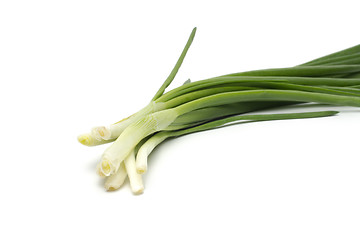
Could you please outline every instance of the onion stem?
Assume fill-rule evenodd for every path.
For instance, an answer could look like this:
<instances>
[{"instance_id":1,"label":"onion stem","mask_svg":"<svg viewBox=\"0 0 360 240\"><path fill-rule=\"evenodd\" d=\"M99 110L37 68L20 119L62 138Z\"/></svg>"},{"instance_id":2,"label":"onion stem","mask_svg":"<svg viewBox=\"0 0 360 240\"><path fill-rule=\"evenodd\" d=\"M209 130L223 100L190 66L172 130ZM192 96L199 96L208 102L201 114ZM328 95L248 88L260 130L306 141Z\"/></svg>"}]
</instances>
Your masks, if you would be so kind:
<instances>
[{"instance_id":1,"label":"onion stem","mask_svg":"<svg viewBox=\"0 0 360 240\"><path fill-rule=\"evenodd\" d=\"M332 116L338 113L337 111L321 111L319 112L291 113L279 114L269 114L249 115L245 115L229 117L222 119L203 124L198 126L186 129L177 131L166 131L160 132L154 135L150 138L142 145L138 151L136 158L136 168L138 173L142 174L147 171L147 160L149 155L155 147L165 140L170 137L176 137L192 133L213 129L226 124L245 120L252 121L263 121L278 120L293 119L312 118Z\"/></svg>"},{"instance_id":2,"label":"onion stem","mask_svg":"<svg viewBox=\"0 0 360 240\"><path fill-rule=\"evenodd\" d=\"M129 178L131 188L133 193L135 194L139 194L143 192L144 188L144 187L141 175L137 173L136 168L135 158L135 154L133 150L129 155L124 161L125 168Z\"/></svg>"}]
</instances>

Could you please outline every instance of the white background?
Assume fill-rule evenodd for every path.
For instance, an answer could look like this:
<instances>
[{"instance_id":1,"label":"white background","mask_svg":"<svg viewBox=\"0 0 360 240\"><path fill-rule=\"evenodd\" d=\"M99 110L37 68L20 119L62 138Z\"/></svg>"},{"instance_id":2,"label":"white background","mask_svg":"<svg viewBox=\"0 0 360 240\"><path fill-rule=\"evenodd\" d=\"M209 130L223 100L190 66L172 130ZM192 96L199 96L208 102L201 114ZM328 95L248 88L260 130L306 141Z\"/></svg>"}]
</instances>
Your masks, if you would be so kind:
<instances>
[{"instance_id":1,"label":"white background","mask_svg":"<svg viewBox=\"0 0 360 240\"><path fill-rule=\"evenodd\" d=\"M211 237L221 239L360 239L360 162L359 157L360 111L354 108L330 107L320 109L336 109L342 112L335 117L309 120L276 121L244 124L192 135L168 141L155 150L150 158L149 172L144 176L145 192L138 196L132 194L127 182L118 192L105 192L102 181L95 173L95 166L106 146L88 148L79 144L76 139L77 135L88 131L94 126L113 123L137 111L148 102L174 65L193 27L199 27L194 42L172 87L180 86L186 79L198 80L229 73L255 69L292 66L360 43L359 30L360 17L356 1L99 1L9 1L0 1L0 98L1 110L0 239L206 239Z\"/></svg>"}]
</instances>

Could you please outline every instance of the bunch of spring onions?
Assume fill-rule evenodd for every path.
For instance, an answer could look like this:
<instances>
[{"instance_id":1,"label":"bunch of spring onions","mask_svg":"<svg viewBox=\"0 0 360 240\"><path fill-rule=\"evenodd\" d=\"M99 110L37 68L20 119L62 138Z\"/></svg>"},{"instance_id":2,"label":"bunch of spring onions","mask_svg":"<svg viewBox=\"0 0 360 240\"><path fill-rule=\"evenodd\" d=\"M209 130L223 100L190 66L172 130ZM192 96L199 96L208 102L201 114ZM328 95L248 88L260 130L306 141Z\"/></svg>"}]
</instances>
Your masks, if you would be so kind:
<instances>
[{"instance_id":1,"label":"bunch of spring onions","mask_svg":"<svg viewBox=\"0 0 360 240\"><path fill-rule=\"evenodd\" d=\"M187 134L216 128L231 123L242 121L258 121L309 118L331 116L336 115L337 111L273 114L252 114L250 112L284 106L318 103L342 106L349 106L360 107L360 45L316 59L312 61L293 67L240 72L192 82L188 80L181 86L166 92L166 88L170 85L181 65L195 35L196 28L194 28L175 66L168 77L148 104L142 109L130 116L109 126L94 127L90 133L80 135L77 140L84 145L93 146L113 142L105 151L96 169L98 175L106 178L104 187L108 190L117 190L128 176L132 193L142 193L144 189L142 176L147 170L147 160L149 155L155 147L168 138L178 137Z\"/></svg>"}]
</instances>

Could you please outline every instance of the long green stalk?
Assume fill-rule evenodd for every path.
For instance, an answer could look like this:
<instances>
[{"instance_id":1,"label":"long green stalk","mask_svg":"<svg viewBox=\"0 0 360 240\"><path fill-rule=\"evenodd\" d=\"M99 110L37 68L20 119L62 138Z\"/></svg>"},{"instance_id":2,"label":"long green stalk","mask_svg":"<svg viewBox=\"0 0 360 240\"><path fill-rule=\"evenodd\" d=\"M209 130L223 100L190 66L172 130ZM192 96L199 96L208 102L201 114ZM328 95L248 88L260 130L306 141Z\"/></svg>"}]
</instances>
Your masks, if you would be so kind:
<instances>
[{"instance_id":1,"label":"long green stalk","mask_svg":"<svg viewBox=\"0 0 360 240\"><path fill-rule=\"evenodd\" d=\"M231 92L213 95L192 101L181 105L173 109L180 115L198 109L206 107L210 107L239 102L262 101L290 101L309 102L313 102L336 105L349 106L360 107L360 97L343 96L320 93L307 92L288 90L249 90L247 91L235 92Z\"/></svg>"},{"instance_id":2,"label":"long green stalk","mask_svg":"<svg viewBox=\"0 0 360 240\"><path fill-rule=\"evenodd\" d=\"M299 66L288 68L278 68L270 69L258 70L243 72L229 74L223 76L285 76L312 77L316 77L327 76L335 74L341 74L359 72L360 70L360 65L338 65L330 66L323 65L319 66Z\"/></svg>"},{"instance_id":3,"label":"long green stalk","mask_svg":"<svg viewBox=\"0 0 360 240\"><path fill-rule=\"evenodd\" d=\"M341 92L345 91L349 93L354 93L352 94L359 95L360 97L360 89L352 87L343 87L331 86L327 86L327 88L332 89L338 91L343 91Z\"/></svg>"},{"instance_id":4,"label":"long green stalk","mask_svg":"<svg viewBox=\"0 0 360 240\"><path fill-rule=\"evenodd\" d=\"M348 55L355 54L360 52L360 45L356 45L356 46L351 47L344 50L339 51L322 57L318 58L300 65L301 66L309 66L318 64L322 64L324 62L329 62L329 60L331 61L335 59L336 62L336 58Z\"/></svg>"},{"instance_id":5,"label":"long green stalk","mask_svg":"<svg viewBox=\"0 0 360 240\"><path fill-rule=\"evenodd\" d=\"M342 78L310 77L269 76L223 76L209 79L201 80L194 82L189 83L176 88L166 93L156 100L156 102L166 102L172 99L182 95L202 89L208 88L221 85L228 84L235 84L243 82L251 83L260 82L280 82L296 84L301 85L318 85L323 87L326 86L347 86L360 85L360 78L357 79L355 78L346 79Z\"/></svg>"},{"instance_id":6,"label":"long green stalk","mask_svg":"<svg viewBox=\"0 0 360 240\"><path fill-rule=\"evenodd\" d=\"M214 121L209 122L198 126L186 129L177 131L163 131L155 134L144 143L141 146L138 151L136 158L136 169L138 173L142 174L147 171L147 160L149 155L153 150L157 146L162 142L168 138L173 137L178 137L184 135L216 128L224 125L230 123L247 120L252 121L259 121L282 120L291 119L312 118L332 116L338 113L337 111L322 111L320 112L294 113L280 114L273 114L245 115L229 117L222 119Z\"/></svg>"},{"instance_id":7,"label":"long green stalk","mask_svg":"<svg viewBox=\"0 0 360 240\"><path fill-rule=\"evenodd\" d=\"M309 92L314 92L332 94L337 95L352 96L356 96L360 97L360 92L354 92L352 88L340 87L324 86L320 86L304 85L285 82L279 82L281 81L273 82L268 81L264 82L257 81L253 82L241 82L234 84L229 84L219 85L222 86L229 86L227 87L234 86L251 86L255 89L255 88L262 89L268 89L291 90L295 90Z\"/></svg>"},{"instance_id":8,"label":"long green stalk","mask_svg":"<svg viewBox=\"0 0 360 240\"><path fill-rule=\"evenodd\" d=\"M344 65L351 64L349 65L355 64L359 64L360 62L360 53L356 53L354 54L338 57L335 59L334 59L321 63L321 65Z\"/></svg>"},{"instance_id":9,"label":"long green stalk","mask_svg":"<svg viewBox=\"0 0 360 240\"><path fill-rule=\"evenodd\" d=\"M355 72L357 73L351 73L344 76L344 78L360 78L360 72Z\"/></svg>"},{"instance_id":10,"label":"long green stalk","mask_svg":"<svg viewBox=\"0 0 360 240\"><path fill-rule=\"evenodd\" d=\"M218 106L213 107L203 108L190 112L180 116L167 128L164 130L173 130L187 127L189 125L198 125L198 124L233 115L243 114L260 110L270 109L285 106L293 105L298 104L298 102L276 101L264 101L260 102L246 102L236 103Z\"/></svg>"},{"instance_id":11,"label":"long green stalk","mask_svg":"<svg viewBox=\"0 0 360 240\"><path fill-rule=\"evenodd\" d=\"M323 93L336 95L349 96L355 96L360 97L360 94L356 93L353 91L349 91L337 89L326 88L326 87L302 85L283 82L278 82L246 81L240 81L236 82L237 85L232 85L223 84L212 88L194 91L186 94L183 94L168 101L164 103L165 108L172 108L199 98L213 95L217 93L233 92L239 89L244 91L247 90L256 90L256 88L259 90L273 89L284 90L294 90L308 92ZM245 86L253 86L252 89L241 88Z\"/></svg>"},{"instance_id":12,"label":"long green stalk","mask_svg":"<svg viewBox=\"0 0 360 240\"><path fill-rule=\"evenodd\" d=\"M175 77L178 71L181 66L184 59L186 55L188 50L190 47L195 36L196 30L196 26L192 31L188 40L178 60L170 74L160 88L156 93L153 98L152 101L156 100L157 99L163 94L165 90L171 83Z\"/></svg>"}]
</instances>

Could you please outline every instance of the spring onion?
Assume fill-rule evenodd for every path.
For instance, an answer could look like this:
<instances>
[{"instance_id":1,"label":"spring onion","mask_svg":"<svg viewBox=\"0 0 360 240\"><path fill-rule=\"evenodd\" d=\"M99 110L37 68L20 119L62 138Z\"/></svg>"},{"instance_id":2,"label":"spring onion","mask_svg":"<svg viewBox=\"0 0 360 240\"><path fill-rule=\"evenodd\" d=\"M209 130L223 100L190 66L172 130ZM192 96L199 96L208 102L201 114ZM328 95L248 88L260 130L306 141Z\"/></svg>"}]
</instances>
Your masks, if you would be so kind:
<instances>
[{"instance_id":1,"label":"spring onion","mask_svg":"<svg viewBox=\"0 0 360 240\"><path fill-rule=\"evenodd\" d=\"M109 191L119 189L128 177L131 189L134 194L142 193L144 189L142 175L147 171L148 157L154 148L169 138L178 137L188 134L226 126L230 123L326 117L335 115L337 111L329 111L270 114L252 114L258 110L266 110L284 106L290 107L295 105L306 104L322 103L334 106L347 106L360 107L360 45L355 46L293 67L258 70L234 73L196 81L187 80L179 87L166 91L179 70L195 36L196 28L194 28L180 56L171 72L149 103L134 114L110 125L93 127L90 132L79 136L77 141L89 147L113 142L104 152L96 168L97 175L105 178L105 188Z\"/></svg>"}]
</instances>

